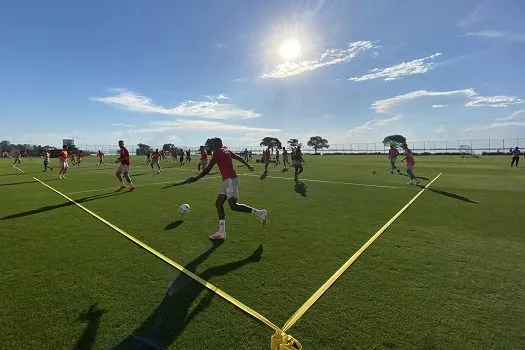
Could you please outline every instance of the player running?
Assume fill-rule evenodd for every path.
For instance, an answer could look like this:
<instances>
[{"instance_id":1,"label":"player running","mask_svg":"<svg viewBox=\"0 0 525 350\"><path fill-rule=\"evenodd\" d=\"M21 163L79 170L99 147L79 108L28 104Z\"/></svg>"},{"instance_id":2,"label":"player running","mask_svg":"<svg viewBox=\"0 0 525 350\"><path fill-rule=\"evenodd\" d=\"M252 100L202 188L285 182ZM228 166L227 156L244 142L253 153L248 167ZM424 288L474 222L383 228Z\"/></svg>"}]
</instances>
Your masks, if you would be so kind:
<instances>
[{"instance_id":1,"label":"player running","mask_svg":"<svg viewBox=\"0 0 525 350\"><path fill-rule=\"evenodd\" d=\"M297 146L293 152L292 155L292 160L295 171L294 178L296 182L298 179L298 175L302 173L304 169L303 168L303 164L305 163L302 152L300 146Z\"/></svg>"},{"instance_id":2,"label":"player running","mask_svg":"<svg viewBox=\"0 0 525 350\"><path fill-rule=\"evenodd\" d=\"M68 155L67 146L63 144L63 148L59 156L60 170L58 176L59 179L65 179L65 174L67 171L69 166L68 165Z\"/></svg>"},{"instance_id":3,"label":"player running","mask_svg":"<svg viewBox=\"0 0 525 350\"><path fill-rule=\"evenodd\" d=\"M271 156L270 153L270 147L268 146L266 150L263 150L263 161L265 165L265 169L264 174L268 174L268 168L270 161Z\"/></svg>"},{"instance_id":4,"label":"player running","mask_svg":"<svg viewBox=\"0 0 525 350\"><path fill-rule=\"evenodd\" d=\"M276 159L276 163L275 165L281 164L280 163L280 157L279 159L280 155L279 148L277 148L276 151L275 155Z\"/></svg>"},{"instance_id":5,"label":"player running","mask_svg":"<svg viewBox=\"0 0 525 350\"><path fill-rule=\"evenodd\" d=\"M515 162L516 166L517 168L518 166L519 160L521 153L518 146L514 148L516 149L512 150L513 159L512 157L511 168L514 164Z\"/></svg>"},{"instance_id":6,"label":"player running","mask_svg":"<svg viewBox=\"0 0 525 350\"><path fill-rule=\"evenodd\" d=\"M238 178L233 166L232 160L234 159L244 164L251 172L254 168L241 157L237 155L224 146L220 138L214 138L210 140L208 145L213 152L211 160L205 169L197 176L188 178L185 182L192 183L197 181L208 174L216 163L221 173L223 182L218 194L215 205L217 209L219 221L219 230L208 238L211 240L223 240L226 236L224 203L228 200L231 210L246 213L251 213L257 216L261 219L262 226L265 227L267 223L268 214L266 210L259 210L237 202L239 197L238 182Z\"/></svg>"},{"instance_id":7,"label":"player running","mask_svg":"<svg viewBox=\"0 0 525 350\"><path fill-rule=\"evenodd\" d=\"M404 144L402 146L405 153L405 157L401 160L405 162L407 174L410 176L410 181L406 184L412 184L419 185L419 181L415 175L413 171L415 163L415 160L412 152L408 147L406 143L402 143Z\"/></svg>"},{"instance_id":8,"label":"player running","mask_svg":"<svg viewBox=\"0 0 525 350\"><path fill-rule=\"evenodd\" d=\"M287 166L288 165L290 165L290 163L288 159L288 152L286 148L287 147L283 147L282 149L282 153L283 163L284 169L288 169Z\"/></svg>"},{"instance_id":9,"label":"player running","mask_svg":"<svg viewBox=\"0 0 525 350\"><path fill-rule=\"evenodd\" d=\"M208 163L208 154L206 150L205 146L200 146L200 161L198 165L198 173L201 172L201 167L203 172L206 167L207 167Z\"/></svg>"},{"instance_id":10,"label":"player running","mask_svg":"<svg viewBox=\"0 0 525 350\"><path fill-rule=\"evenodd\" d=\"M390 160L391 168L391 174L395 173L394 172L395 169L399 175L400 174L401 174L400 170L397 167L395 163L396 163L397 157L399 155L399 151L397 149L394 145L390 145L390 149L388 153L388 159Z\"/></svg>"},{"instance_id":11,"label":"player running","mask_svg":"<svg viewBox=\"0 0 525 350\"><path fill-rule=\"evenodd\" d=\"M155 172L154 166L156 165L157 167L157 174L160 174L161 172L160 162L161 156L161 155L157 148L151 155L151 164L150 164L154 174Z\"/></svg>"},{"instance_id":12,"label":"player running","mask_svg":"<svg viewBox=\"0 0 525 350\"><path fill-rule=\"evenodd\" d=\"M43 154L44 160L44 168L43 172L47 172L47 169L51 169L49 170L52 171L52 167L49 166L50 160L50 155L49 151L45 150Z\"/></svg>"},{"instance_id":13,"label":"player running","mask_svg":"<svg viewBox=\"0 0 525 350\"><path fill-rule=\"evenodd\" d=\"M106 165L104 161L104 158L105 154L99 150L98 151L97 156L99 160L99 163L96 165L99 166L104 165L104 166Z\"/></svg>"},{"instance_id":14,"label":"player running","mask_svg":"<svg viewBox=\"0 0 525 350\"><path fill-rule=\"evenodd\" d=\"M130 164L130 157L129 153L122 140L120 140L119 143L120 151L120 155L116 162L116 163L120 162L120 164L116 171L116 175L121 184L117 191L121 191L122 189L127 188L121 175L123 175L129 185L128 192L131 192L135 190L135 186L133 184L129 174Z\"/></svg>"},{"instance_id":15,"label":"player running","mask_svg":"<svg viewBox=\"0 0 525 350\"><path fill-rule=\"evenodd\" d=\"M14 167L16 167L20 165L21 163L22 158L22 154L23 153L19 152L14 161L12 165Z\"/></svg>"}]
</instances>

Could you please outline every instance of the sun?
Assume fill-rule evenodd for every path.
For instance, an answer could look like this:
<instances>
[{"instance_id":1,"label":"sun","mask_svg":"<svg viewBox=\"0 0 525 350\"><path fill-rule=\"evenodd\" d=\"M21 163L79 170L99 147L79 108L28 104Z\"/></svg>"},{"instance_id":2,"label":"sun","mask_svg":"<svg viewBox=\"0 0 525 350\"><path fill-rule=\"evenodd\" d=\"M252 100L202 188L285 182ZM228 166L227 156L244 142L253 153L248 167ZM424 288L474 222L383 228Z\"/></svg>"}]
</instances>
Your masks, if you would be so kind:
<instances>
[{"instance_id":1,"label":"sun","mask_svg":"<svg viewBox=\"0 0 525 350\"><path fill-rule=\"evenodd\" d=\"M298 58L301 54L301 47L299 43L295 40L293 39L289 39L285 41L284 41L280 47L279 50L279 55L286 60L292 60Z\"/></svg>"}]
</instances>

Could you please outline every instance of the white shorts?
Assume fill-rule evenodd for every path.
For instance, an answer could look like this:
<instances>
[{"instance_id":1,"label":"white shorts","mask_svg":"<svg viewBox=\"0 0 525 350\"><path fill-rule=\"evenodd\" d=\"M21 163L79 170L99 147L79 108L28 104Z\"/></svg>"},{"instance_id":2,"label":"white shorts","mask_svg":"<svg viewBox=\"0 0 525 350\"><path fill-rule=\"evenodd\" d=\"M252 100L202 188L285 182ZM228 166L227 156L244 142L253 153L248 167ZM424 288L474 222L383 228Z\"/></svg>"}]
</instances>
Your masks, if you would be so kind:
<instances>
[{"instance_id":1,"label":"white shorts","mask_svg":"<svg viewBox=\"0 0 525 350\"><path fill-rule=\"evenodd\" d=\"M206 168L208 164L208 161L206 160L202 160L200 161L201 167Z\"/></svg>"},{"instance_id":2,"label":"white shorts","mask_svg":"<svg viewBox=\"0 0 525 350\"><path fill-rule=\"evenodd\" d=\"M152 160L152 165L156 165L159 166L160 165L159 160L160 159L156 159Z\"/></svg>"},{"instance_id":3,"label":"white shorts","mask_svg":"<svg viewBox=\"0 0 525 350\"><path fill-rule=\"evenodd\" d=\"M219 191L218 195L226 195L228 199L232 197L239 198L238 182L238 178L236 176L235 178L231 178L224 180L222 186Z\"/></svg>"},{"instance_id":4,"label":"white shorts","mask_svg":"<svg viewBox=\"0 0 525 350\"><path fill-rule=\"evenodd\" d=\"M124 173L129 173L129 168L130 166L128 165L120 164L117 169L117 172Z\"/></svg>"},{"instance_id":5,"label":"white shorts","mask_svg":"<svg viewBox=\"0 0 525 350\"><path fill-rule=\"evenodd\" d=\"M390 158L390 163L393 165L395 165L397 158L393 157L395 158Z\"/></svg>"},{"instance_id":6,"label":"white shorts","mask_svg":"<svg viewBox=\"0 0 525 350\"><path fill-rule=\"evenodd\" d=\"M409 171L413 171L414 167L414 164L406 164L406 170Z\"/></svg>"},{"instance_id":7,"label":"white shorts","mask_svg":"<svg viewBox=\"0 0 525 350\"><path fill-rule=\"evenodd\" d=\"M66 162L60 162L60 168L64 170L68 168L68 163Z\"/></svg>"}]
</instances>

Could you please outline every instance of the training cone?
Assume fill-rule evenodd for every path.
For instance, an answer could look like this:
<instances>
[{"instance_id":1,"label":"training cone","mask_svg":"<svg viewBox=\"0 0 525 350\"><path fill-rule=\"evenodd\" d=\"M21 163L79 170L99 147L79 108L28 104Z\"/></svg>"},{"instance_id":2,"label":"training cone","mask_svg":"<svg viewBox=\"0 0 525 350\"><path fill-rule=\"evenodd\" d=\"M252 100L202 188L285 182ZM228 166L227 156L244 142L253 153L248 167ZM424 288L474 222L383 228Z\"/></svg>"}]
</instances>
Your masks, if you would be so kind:
<instances>
[{"instance_id":1,"label":"training cone","mask_svg":"<svg viewBox=\"0 0 525 350\"><path fill-rule=\"evenodd\" d=\"M271 350L302 350L303 348L300 342L288 335L282 332L277 332L271 336Z\"/></svg>"}]
</instances>

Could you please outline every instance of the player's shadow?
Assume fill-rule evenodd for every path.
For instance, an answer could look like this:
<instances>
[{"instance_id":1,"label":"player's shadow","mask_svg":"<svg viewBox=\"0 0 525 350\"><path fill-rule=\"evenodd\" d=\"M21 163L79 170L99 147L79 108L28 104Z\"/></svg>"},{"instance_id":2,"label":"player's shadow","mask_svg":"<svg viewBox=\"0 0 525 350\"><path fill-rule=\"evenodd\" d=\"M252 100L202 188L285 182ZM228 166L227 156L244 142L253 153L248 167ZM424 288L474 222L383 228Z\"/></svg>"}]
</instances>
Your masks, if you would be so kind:
<instances>
[{"instance_id":1,"label":"player's shadow","mask_svg":"<svg viewBox=\"0 0 525 350\"><path fill-rule=\"evenodd\" d=\"M172 188L170 187L175 187L187 184L187 183L183 181L181 182L175 183L167 185L162 187L161 189Z\"/></svg>"},{"instance_id":2,"label":"player's shadow","mask_svg":"<svg viewBox=\"0 0 525 350\"><path fill-rule=\"evenodd\" d=\"M166 224L165 230L170 230L176 228L182 224L183 222L183 220L177 220L173 222L168 224L167 226Z\"/></svg>"},{"instance_id":3,"label":"player's shadow","mask_svg":"<svg viewBox=\"0 0 525 350\"><path fill-rule=\"evenodd\" d=\"M262 180L265 180L267 178L268 174L269 173L265 172L261 175L260 176L259 178Z\"/></svg>"},{"instance_id":4,"label":"player's shadow","mask_svg":"<svg viewBox=\"0 0 525 350\"><path fill-rule=\"evenodd\" d=\"M295 192L299 194L304 197L307 197L307 188L309 187L302 182L300 181L295 181L295 185L294 188Z\"/></svg>"},{"instance_id":5,"label":"player's shadow","mask_svg":"<svg viewBox=\"0 0 525 350\"><path fill-rule=\"evenodd\" d=\"M207 291L205 287L183 273L179 273L178 277L174 280L161 303L143 323L131 334L113 348L118 350L141 349L167 349L192 320L209 305L215 295L212 291ZM262 244L249 256L244 259L207 269L198 275L206 281L215 276L221 276L240 268L250 263L254 263L260 260L263 250ZM197 266L203 262L223 243L214 241L214 244L198 257L184 267L195 274ZM197 305L193 305L195 301L204 290L206 292Z\"/></svg>"},{"instance_id":6,"label":"player's shadow","mask_svg":"<svg viewBox=\"0 0 525 350\"><path fill-rule=\"evenodd\" d=\"M14 219L32 215L49 211L70 206L75 204L71 201L67 201L57 205L48 206L44 206L40 208L26 211L2 217L0 220ZM96 195L85 197L75 200L78 203L83 203L104 198L110 197L121 194L128 193L126 192L113 192L108 194L108 193Z\"/></svg>"},{"instance_id":7,"label":"player's shadow","mask_svg":"<svg viewBox=\"0 0 525 350\"><path fill-rule=\"evenodd\" d=\"M417 179L421 179L427 181L431 180L428 177L416 176ZM408 174L400 173L400 175L407 177L409 177L409 175Z\"/></svg>"},{"instance_id":8,"label":"player's shadow","mask_svg":"<svg viewBox=\"0 0 525 350\"><path fill-rule=\"evenodd\" d=\"M11 186L25 184L38 182L34 180L32 181L15 182L13 183L2 183L1 182L0 187L3 186Z\"/></svg>"},{"instance_id":9,"label":"player's shadow","mask_svg":"<svg viewBox=\"0 0 525 350\"><path fill-rule=\"evenodd\" d=\"M453 193L435 189L428 187L427 190L447 197L459 200L465 202L475 204L479 204L479 202L474 201L466 197ZM419 187L424 188L424 186L420 185L419 186Z\"/></svg>"},{"instance_id":10,"label":"player's shadow","mask_svg":"<svg viewBox=\"0 0 525 350\"><path fill-rule=\"evenodd\" d=\"M290 169L286 168L284 168L280 171L284 173L288 171Z\"/></svg>"},{"instance_id":11,"label":"player's shadow","mask_svg":"<svg viewBox=\"0 0 525 350\"><path fill-rule=\"evenodd\" d=\"M76 321L83 322L87 322L86 328L78 340L74 348L76 350L89 350L93 348L95 342L96 336L100 323L102 315L105 313L105 310L98 307L97 303L95 303L87 310L81 313Z\"/></svg>"}]
</instances>

